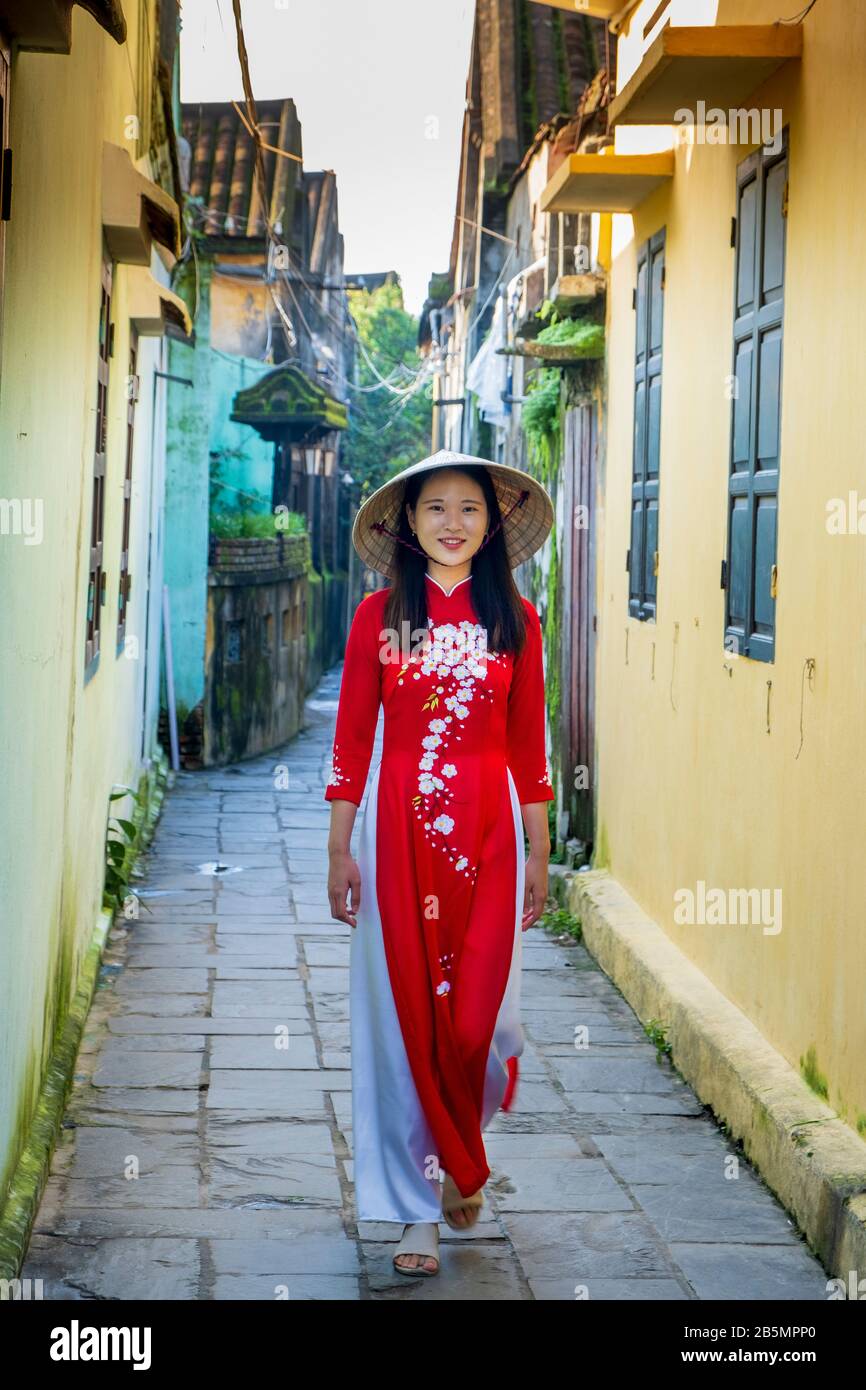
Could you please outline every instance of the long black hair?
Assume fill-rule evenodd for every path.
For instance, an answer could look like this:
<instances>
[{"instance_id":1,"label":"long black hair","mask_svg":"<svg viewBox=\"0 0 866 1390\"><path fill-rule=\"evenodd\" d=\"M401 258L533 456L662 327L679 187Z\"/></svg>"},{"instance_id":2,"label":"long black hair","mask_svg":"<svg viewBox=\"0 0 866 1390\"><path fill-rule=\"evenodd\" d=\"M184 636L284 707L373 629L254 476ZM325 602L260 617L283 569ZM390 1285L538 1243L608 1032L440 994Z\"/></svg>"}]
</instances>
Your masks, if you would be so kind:
<instances>
[{"instance_id":1,"label":"long black hair","mask_svg":"<svg viewBox=\"0 0 866 1390\"><path fill-rule=\"evenodd\" d=\"M452 469L473 479L481 486L488 509L488 533L493 532L489 540L471 557L472 599L479 621L487 630L486 646L492 652L518 654L525 640L526 630L525 610L508 559L498 499L488 470L481 464L455 465ZM425 578L428 557L412 548L417 545L408 521L406 503L414 509L429 471L412 475L406 482L397 531L401 541L395 542L395 573L383 616L385 626L400 633L401 646L405 646L406 621L409 634L428 627Z\"/></svg>"}]
</instances>

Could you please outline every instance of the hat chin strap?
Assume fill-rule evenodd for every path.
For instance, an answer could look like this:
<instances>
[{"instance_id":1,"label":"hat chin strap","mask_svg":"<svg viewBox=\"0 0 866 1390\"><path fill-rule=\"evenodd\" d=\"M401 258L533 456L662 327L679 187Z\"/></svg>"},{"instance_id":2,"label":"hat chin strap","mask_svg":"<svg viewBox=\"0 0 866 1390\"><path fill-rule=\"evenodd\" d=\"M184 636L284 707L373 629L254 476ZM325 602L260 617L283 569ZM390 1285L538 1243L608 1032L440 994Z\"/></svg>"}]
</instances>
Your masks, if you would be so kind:
<instances>
[{"instance_id":1,"label":"hat chin strap","mask_svg":"<svg viewBox=\"0 0 866 1390\"><path fill-rule=\"evenodd\" d=\"M528 489L523 489L519 496L506 513L486 535L479 547L479 551L487 544L517 508L523 506L529 497ZM414 545L389 528L385 523L380 521L371 525L371 530L381 534L386 534L394 540L405 546L426 559L433 559L425 551Z\"/></svg>"}]
</instances>

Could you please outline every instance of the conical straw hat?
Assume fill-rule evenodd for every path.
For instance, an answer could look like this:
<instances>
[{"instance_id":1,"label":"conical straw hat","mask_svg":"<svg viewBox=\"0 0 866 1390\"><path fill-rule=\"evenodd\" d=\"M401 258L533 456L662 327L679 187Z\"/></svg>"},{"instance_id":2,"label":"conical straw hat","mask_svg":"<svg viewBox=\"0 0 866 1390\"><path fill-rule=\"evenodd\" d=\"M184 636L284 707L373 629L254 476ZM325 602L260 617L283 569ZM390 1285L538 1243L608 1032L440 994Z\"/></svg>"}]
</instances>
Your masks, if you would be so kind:
<instances>
[{"instance_id":1,"label":"conical straw hat","mask_svg":"<svg viewBox=\"0 0 866 1390\"><path fill-rule=\"evenodd\" d=\"M481 458L443 449L403 470L375 491L364 501L355 518L352 533L353 545L366 565L389 578L395 575L394 554L397 542L389 532L398 532L407 480L415 474L434 469L465 465L481 465L489 472L503 519L503 530L510 567L514 568L534 553L545 541L554 521L554 511L550 496L540 483L522 470Z\"/></svg>"}]
</instances>

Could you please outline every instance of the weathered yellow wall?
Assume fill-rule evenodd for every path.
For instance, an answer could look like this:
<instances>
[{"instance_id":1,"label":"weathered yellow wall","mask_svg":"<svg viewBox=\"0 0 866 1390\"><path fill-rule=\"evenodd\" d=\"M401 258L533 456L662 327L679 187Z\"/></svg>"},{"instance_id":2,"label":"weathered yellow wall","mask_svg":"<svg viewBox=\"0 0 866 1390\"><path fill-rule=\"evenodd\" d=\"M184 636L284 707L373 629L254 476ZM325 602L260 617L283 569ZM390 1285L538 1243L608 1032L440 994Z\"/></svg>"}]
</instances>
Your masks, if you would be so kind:
<instances>
[{"instance_id":1,"label":"weathered yellow wall","mask_svg":"<svg viewBox=\"0 0 866 1390\"><path fill-rule=\"evenodd\" d=\"M830 536L825 528L827 501L855 489L866 500L866 478L860 417L866 390L866 278L862 251L866 211L866 124L862 119L862 77L866 67L866 9L836 0L822 0L804 22L804 59L783 69L743 105L783 107L790 142L777 563L776 654L773 664L727 656L723 642L724 600L718 581L726 544L730 407L724 385L731 368L734 253L729 246L736 168L750 148L702 145L677 148L673 185L655 193L631 219L617 218L609 296L609 392L603 509L603 562L599 574L598 741L598 858L710 978L799 1070L810 1051L843 1118L866 1135L866 858L862 850L866 772L861 736L866 690L866 536ZM664 224L667 228L663 356L657 622L644 624L628 616L625 556L628 547L632 458L635 248ZM720 888L782 888L782 931L765 935L760 926L681 926L674 923L674 893L699 881ZM770 22L778 17L778 4L742 2L719 5L718 23ZM806 658L816 661L813 688L802 684ZM624 132L632 140L670 136L658 130ZM633 33L655 6L649 2L632 20Z\"/></svg>"},{"instance_id":2,"label":"weathered yellow wall","mask_svg":"<svg viewBox=\"0 0 866 1390\"><path fill-rule=\"evenodd\" d=\"M267 339L266 323L275 310L268 289L263 281L239 276L234 278L228 274L215 274L211 283L211 346L217 350L237 356L262 357ZM263 276L265 267L261 253L223 253L216 256L216 262L223 266L242 266L257 267Z\"/></svg>"},{"instance_id":3,"label":"weathered yellow wall","mask_svg":"<svg viewBox=\"0 0 866 1390\"><path fill-rule=\"evenodd\" d=\"M72 55L19 54L12 69L11 141L15 154L15 187L7 240L0 377L0 497L43 499L45 533L41 544L27 545L21 536L0 536L0 768L0 1201L22 1142L58 1022L63 1016L100 913L108 797L114 783L136 784L140 773L152 385L159 340L140 339L141 396L137 410L130 565L133 589L126 631L140 642L138 659L116 655L116 624L126 440L125 394L129 341L124 267L115 267L115 344L110 373L104 545L107 585L98 671L84 684L84 640L92 488L101 253L101 163L103 138L124 145L124 119L136 110L130 71L137 72L138 4L127 0L128 55L80 8L72 9ZM151 36L155 34L155 5L148 0Z\"/></svg>"}]
</instances>

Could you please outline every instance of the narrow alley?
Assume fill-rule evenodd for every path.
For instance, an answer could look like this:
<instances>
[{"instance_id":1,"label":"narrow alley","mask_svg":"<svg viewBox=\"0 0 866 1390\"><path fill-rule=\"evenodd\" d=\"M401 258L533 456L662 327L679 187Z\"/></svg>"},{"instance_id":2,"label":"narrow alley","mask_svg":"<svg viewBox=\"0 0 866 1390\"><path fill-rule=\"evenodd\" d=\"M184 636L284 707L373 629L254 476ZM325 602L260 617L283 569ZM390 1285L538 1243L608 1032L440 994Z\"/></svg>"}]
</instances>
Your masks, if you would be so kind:
<instances>
[{"instance_id":1,"label":"narrow alley","mask_svg":"<svg viewBox=\"0 0 866 1390\"><path fill-rule=\"evenodd\" d=\"M866 693L866 477L855 419L866 339L860 230L866 218L865 5L765 0L316 0L0 0L0 1295L37 1358L222 1372L226 1341L285 1349L280 1302L601 1302L588 1334L642 1374L691 1360L827 1363L846 1354L835 1301L866 1302L866 866L860 840L866 760L853 739Z\"/></svg>"},{"instance_id":2,"label":"narrow alley","mask_svg":"<svg viewBox=\"0 0 866 1390\"><path fill-rule=\"evenodd\" d=\"M353 1201L348 991L349 928L330 920L325 890L328 810L321 796L328 768L340 675L335 667L307 701L305 730L276 753L216 770L180 774L169 795L137 890L143 906L140 920L114 925L78 1062L73 1090L21 1277L42 1280L45 1299L296 1300L825 1300L826 1276L780 1205L665 1059L661 1063L633 1011L580 944L556 941L538 926L524 937L523 1013L526 1041L515 1107L498 1114L486 1137L492 1174L481 1219L466 1235L441 1225L442 1270L439 1279L407 1279L392 1271L390 1253L401 1229L389 1223L356 1223ZM575 1051L576 1026L589 1029L590 1048Z\"/></svg>"}]
</instances>

